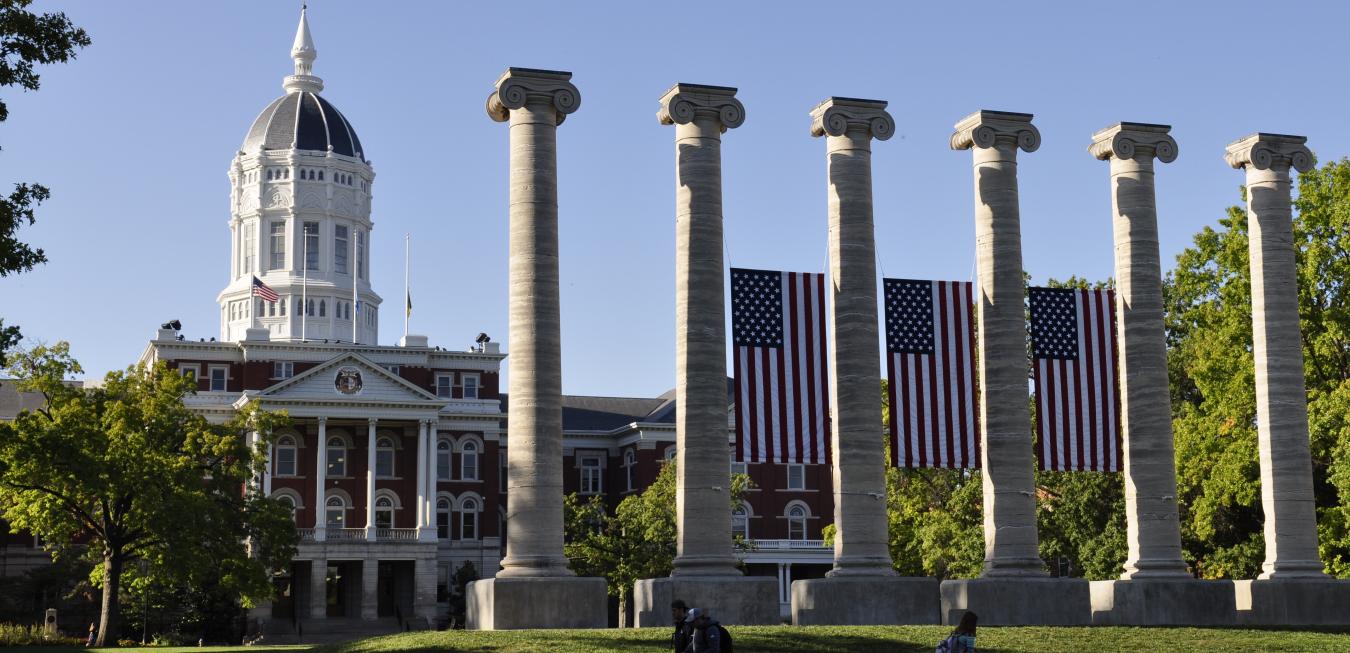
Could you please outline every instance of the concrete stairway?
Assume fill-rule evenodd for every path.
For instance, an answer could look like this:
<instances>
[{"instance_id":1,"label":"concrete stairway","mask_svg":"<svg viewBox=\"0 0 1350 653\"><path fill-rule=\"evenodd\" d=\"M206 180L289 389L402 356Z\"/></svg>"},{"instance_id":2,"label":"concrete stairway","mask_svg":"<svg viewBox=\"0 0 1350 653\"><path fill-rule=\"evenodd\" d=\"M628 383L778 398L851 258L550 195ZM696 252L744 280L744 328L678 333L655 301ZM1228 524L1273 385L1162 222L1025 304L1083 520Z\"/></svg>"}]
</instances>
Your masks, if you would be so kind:
<instances>
[{"instance_id":1,"label":"concrete stairway","mask_svg":"<svg viewBox=\"0 0 1350 653\"><path fill-rule=\"evenodd\" d=\"M357 618L331 618L320 620L303 620L297 625L287 620L275 620L264 623L261 627L262 639L255 643L261 645L308 644L321 644L343 642L372 636L402 632L406 630L424 630L428 628L426 624L417 620L407 620L402 627L396 618L384 617L376 620L364 620Z\"/></svg>"}]
</instances>

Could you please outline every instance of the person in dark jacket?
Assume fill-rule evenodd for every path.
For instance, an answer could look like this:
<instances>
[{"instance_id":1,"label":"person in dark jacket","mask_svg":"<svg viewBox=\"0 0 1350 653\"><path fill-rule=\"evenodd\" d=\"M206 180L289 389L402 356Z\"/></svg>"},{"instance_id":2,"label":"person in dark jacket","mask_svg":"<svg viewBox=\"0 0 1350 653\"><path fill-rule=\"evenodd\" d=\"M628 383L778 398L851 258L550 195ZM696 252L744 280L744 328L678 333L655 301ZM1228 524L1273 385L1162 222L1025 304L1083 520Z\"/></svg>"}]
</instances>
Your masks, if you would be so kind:
<instances>
[{"instance_id":1,"label":"person in dark jacket","mask_svg":"<svg viewBox=\"0 0 1350 653\"><path fill-rule=\"evenodd\" d=\"M687 622L688 606L683 600L677 599L671 603L672 616L674 631L672 638L674 653L682 653L689 647L690 639L693 628L692 624Z\"/></svg>"},{"instance_id":2,"label":"person in dark jacket","mask_svg":"<svg viewBox=\"0 0 1350 653\"><path fill-rule=\"evenodd\" d=\"M689 646L685 649L686 653L721 653L721 636L717 621L711 619L705 610L698 608L694 608L689 610L685 620L693 626Z\"/></svg>"}]
</instances>

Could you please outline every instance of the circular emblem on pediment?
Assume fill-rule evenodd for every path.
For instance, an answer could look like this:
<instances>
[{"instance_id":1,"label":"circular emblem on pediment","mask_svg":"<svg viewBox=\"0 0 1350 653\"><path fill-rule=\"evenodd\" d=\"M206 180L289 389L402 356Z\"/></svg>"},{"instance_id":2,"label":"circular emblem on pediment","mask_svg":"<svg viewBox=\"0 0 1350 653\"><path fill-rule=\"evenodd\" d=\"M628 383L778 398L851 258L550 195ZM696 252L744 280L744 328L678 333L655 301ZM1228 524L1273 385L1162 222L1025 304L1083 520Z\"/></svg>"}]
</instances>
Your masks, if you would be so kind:
<instances>
[{"instance_id":1,"label":"circular emblem on pediment","mask_svg":"<svg viewBox=\"0 0 1350 653\"><path fill-rule=\"evenodd\" d=\"M338 370L335 379L335 388L340 394L347 395L354 395L359 394L362 389L363 383L361 372L356 367L344 367Z\"/></svg>"}]
</instances>

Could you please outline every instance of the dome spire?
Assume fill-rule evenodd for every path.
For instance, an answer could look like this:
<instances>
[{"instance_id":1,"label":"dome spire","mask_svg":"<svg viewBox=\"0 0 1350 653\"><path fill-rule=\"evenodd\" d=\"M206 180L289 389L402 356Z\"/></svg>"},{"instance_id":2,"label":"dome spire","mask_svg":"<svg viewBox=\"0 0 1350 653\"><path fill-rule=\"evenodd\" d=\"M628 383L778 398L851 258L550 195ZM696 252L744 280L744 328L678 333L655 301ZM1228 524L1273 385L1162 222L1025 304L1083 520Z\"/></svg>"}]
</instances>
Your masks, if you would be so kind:
<instances>
[{"instance_id":1,"label":"dome spire","mask_svg":"<svg viewBox=\"0 0 1350 653\"><path fill-rule=\"evenodd\" d=\"M307 19L307 5L302 5L302 9L299 23L291 51L291 56L294 61L295 73L285 78L282 87L288 92L319 92L323 90L323 83L322 79L312 74L312 65L317 56L317 51L311 35Z\"/></svg>"}]
</instances>

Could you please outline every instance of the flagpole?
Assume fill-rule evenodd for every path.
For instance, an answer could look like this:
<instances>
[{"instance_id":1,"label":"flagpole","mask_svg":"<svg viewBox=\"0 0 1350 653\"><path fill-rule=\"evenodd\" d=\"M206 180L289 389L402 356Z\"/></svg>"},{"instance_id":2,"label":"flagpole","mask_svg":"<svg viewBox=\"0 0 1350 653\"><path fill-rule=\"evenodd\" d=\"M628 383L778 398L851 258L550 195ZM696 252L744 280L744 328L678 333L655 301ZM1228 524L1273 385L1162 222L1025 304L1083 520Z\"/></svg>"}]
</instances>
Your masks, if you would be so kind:
<instances>
[{"instance_id":1,"label":"flagpole","mask_svg":"<svg viewBox=\"0 0 1350 653\"><path fill-rule=\"evenodd\" d=\"M307 252L308 236L307 229L302 221L302 259L301 263L302 271L302 301L301 308L302 342L306 340L306 333L308 309L307 298L307 278L308 262Z\"/></svg>"},{"instance_id":2,"label":"flagpole","mask_svg":"<svg viewBox=\"0 0 1350 653\"><path fill-rule=\"evenodd\" d=\"M410 279L409 275L410 263L410 234L405 233L405 323L403 335L406 339L409 333L409 326L411 306L410 299Z\"/></svg>"}]
</instances>

